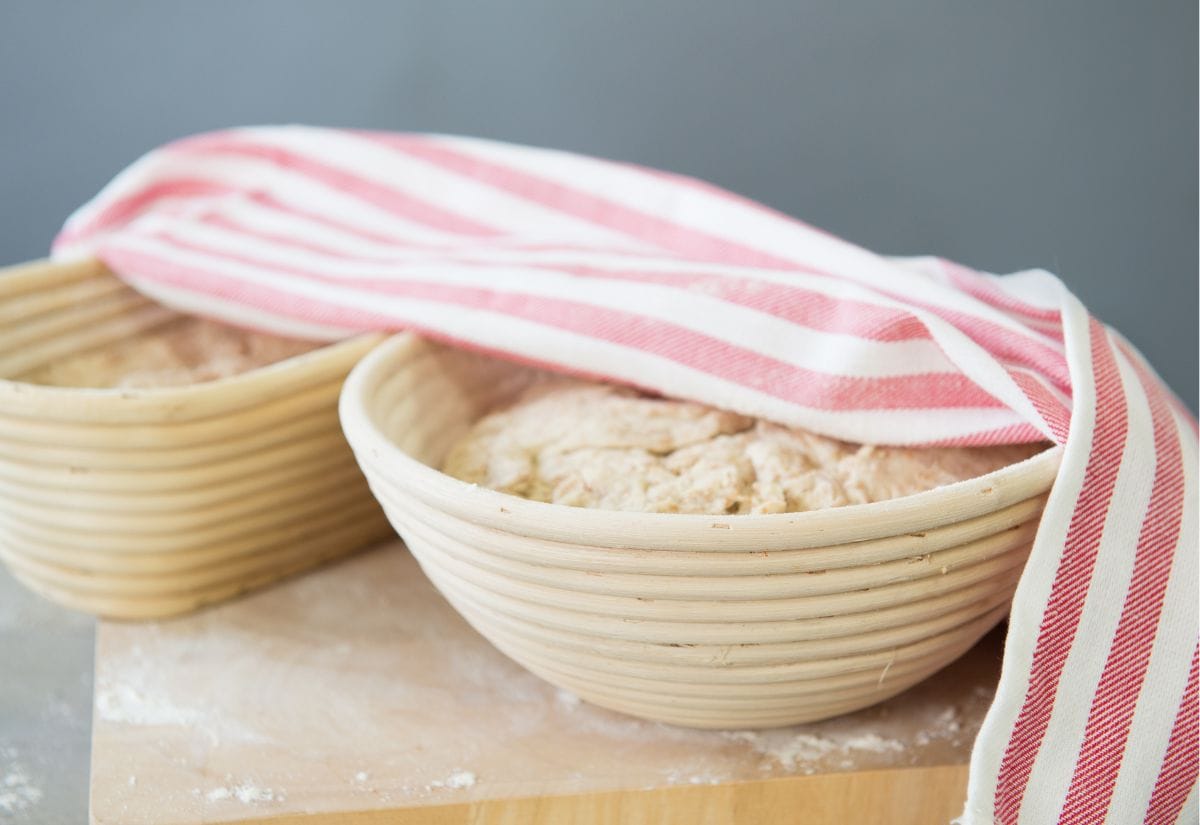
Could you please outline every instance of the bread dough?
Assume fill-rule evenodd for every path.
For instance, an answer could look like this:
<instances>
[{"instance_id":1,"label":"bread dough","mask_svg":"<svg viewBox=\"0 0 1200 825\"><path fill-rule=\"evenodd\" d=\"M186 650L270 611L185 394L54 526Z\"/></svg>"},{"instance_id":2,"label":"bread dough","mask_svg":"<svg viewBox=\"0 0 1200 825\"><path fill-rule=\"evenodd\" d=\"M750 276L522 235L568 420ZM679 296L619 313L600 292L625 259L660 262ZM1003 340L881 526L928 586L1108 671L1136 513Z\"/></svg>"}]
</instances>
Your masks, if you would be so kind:
<instances>
[{"instance_id":1,"label":"bread dough","mask_svg":"<svg viewBox=\"0 0 1200 825\"><path fill-rule=\"evenodd\" d=\"M284 338L241 329L204 319L184 316L154 329L115 343L60 359L20 377L25 382L54 386L88 388L148 388L184 386L235 375L319 348L323 343Z\"/></svg>"},{"instance_id":2,"label":"bread dough","mask_svg":"<svg viewBox=\"0 0 1200 825\"><path fill-rule=\"evenodd\" d=\"M978 448L895 448L857 445L690 402L650 397L628 388L557 378L534 384L509 407L482 418L449 452L443 470L458 479L533 500L590 508L639 512L710 514L757 514L806 511L883 500L908 495L984 474L1026 458L1043 449L1044 445Z\"/></svg>"}]
</instances>

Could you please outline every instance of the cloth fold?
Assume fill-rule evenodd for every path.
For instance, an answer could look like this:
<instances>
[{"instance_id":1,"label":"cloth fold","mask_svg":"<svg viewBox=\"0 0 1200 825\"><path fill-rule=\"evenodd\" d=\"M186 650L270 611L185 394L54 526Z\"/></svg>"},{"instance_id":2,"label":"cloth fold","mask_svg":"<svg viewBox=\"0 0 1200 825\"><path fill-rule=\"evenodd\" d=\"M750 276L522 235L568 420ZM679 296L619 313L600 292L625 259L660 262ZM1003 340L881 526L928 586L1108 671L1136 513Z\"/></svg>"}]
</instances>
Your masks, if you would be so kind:
<instances>
[{"instance_id":1,"label":"cloth fold","mask_svg":"<svg viewBox=\"0 0 1200 825\"><path fill-rule=\"evenodd\" d=\"M1093 318L1055 276L1040 270L995 277L937 258L886 259L702 181L568 153L461 137L288 127L229 129L177 141L143 156L69 218L54 245L55 257L96 256L136 288L170 306L244 326L303 337L335 339L366 330L413 329L439 339L567 372L611 379L855 441L911 445L983 445L1050 440L1063 447L1063 462L1014 600L999 689L974 748L965 823L1194 822L1197 769L1197 437L1195 420L1128 342Z\"/></svg>"}]
</instances>

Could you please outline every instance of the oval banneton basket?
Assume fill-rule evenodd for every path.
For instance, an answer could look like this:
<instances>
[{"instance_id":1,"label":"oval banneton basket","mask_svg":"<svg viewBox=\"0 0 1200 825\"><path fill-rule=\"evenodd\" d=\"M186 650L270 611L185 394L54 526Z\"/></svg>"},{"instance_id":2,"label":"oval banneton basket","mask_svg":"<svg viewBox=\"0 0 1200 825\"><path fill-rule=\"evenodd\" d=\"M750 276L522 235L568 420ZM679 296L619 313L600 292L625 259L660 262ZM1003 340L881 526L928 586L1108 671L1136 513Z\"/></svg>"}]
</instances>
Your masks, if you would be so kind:
<instances>
[{"instance_id":1,"label":"oval banneton basket","mask_svg":"<svg viewBox=\"0 0 1200 825\"><path fill-rule=\"evenodd\" d=\"M137 619L165 617L219 601L349 552L391 533L341 434L336 411L338 393L349 370L379 339L372 335L329 346L234 376L183 387L151 389L80 389L37 385L14 380L59 359L135 336L180 317L129 288L96 262L56 264L42 262L0 271L0 555L18 580L49 598L70 607L112 618Z\"/></svg>"},{"instance_id":2,"label":"oval banneton basket","mask_svg":"<svg viewBox=\"0 0 1200 825\"><path fill-rule=\"evenodd\" d=\"M704 728L780 726L825 718L874 704L924 679L961 655L1005 615L1061 457L1057 448L988 475L903 499L805 513L723 517L613 512L528 501L461 482L436 470L450 446L483 414L509 400L537 374L531 369L401 335L380 346L353 369L340 403L342 425L377 498L430 579L463 616L496 647L537 675L598 705L653 720Z\"/></svg>"}]
</instances>

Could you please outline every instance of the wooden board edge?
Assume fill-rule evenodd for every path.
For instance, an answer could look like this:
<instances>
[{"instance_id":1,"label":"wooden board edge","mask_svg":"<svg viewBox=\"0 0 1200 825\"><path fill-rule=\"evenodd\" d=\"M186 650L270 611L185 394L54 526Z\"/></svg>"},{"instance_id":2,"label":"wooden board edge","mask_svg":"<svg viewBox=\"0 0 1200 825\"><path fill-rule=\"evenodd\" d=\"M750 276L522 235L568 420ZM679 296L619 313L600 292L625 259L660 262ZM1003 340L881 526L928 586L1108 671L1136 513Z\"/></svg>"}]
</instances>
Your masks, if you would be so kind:
<instances>
[{"instance_id":1,"label":"wooden board edge","mask_svg":"<svg viewBox=\"0 0 1200 825\"><path fill-rule=\"evenodd\" d=\"M488 799L456 804L309 814L295 814L230 821L227 825L446 825L730 825L760 822L802 822L806 825L843 825L855 822L887 822L891 825L943 825L962 813L966 794L967 765L951 765L825 774L708 785L673 786L646 790L620 790L570 795ZM94 825L111 825L93 818Z\"/></svg>"}]
</instances>

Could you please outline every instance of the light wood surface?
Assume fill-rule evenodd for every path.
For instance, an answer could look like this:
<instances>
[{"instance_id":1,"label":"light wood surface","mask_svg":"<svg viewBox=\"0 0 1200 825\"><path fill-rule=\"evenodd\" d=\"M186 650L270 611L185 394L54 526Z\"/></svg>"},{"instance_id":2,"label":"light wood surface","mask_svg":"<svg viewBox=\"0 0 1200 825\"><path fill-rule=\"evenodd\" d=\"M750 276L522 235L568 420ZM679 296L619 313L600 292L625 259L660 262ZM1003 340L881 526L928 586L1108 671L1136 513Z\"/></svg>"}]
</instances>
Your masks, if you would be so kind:
<instances>
[{"instance_id":1,"label":"light wood surface","mask_svg":"<svg viewBox=\"0 0 1200 825\"><path fill-rule=\"evenodd\" d=\"M463 804L403 810L349 812L340 814L283 816L266 821L271 825L502 825L729 825L801 823L805 825L845 825L849 823L886 823L890 825L942 825L961 813L967 778L966 766L943 766L782 778L758 782L731 783L715 787L674 787L644 791L630 790L572 796L484 800Z\"/></svg>"},{"instance_id":2,"label":"light wood surface","mask_svg":"<svg viewBox=\"0 0 1200 825\"><path fill-rule=\"evenodd\" d=\"M396 542L202 613L167 621L135 624L101 622L97 642L92 774L92 821L104 825L270 822L280 825L424 823L451 825L608 825L787 822L827 825L855 822L944 823L961 810L969 748L998 678L999 638L995 632L949 668L880 705L837 719L769 731L700 731L644 721L582 703L514 664L473 631L432 587L401 544Z\"/></svg>"}]
</instances>

